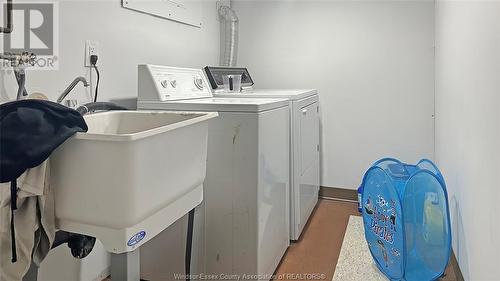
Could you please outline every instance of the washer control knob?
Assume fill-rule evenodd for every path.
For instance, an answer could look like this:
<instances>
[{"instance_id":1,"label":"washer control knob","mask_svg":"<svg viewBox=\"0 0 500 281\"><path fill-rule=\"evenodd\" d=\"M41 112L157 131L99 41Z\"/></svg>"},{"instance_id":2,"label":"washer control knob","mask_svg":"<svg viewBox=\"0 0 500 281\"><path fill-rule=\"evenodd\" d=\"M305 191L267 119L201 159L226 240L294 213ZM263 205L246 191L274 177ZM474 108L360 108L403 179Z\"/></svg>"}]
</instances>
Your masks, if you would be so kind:
<instances>
[{"instance_id":1,"label":"washer control knob","mask_svg":"<svg viewBox=\"0 0 500 281\"><path fill-rule=\"evenodd\" d=\"M173 81L170 81L171 86L174 88L176 88L177 82L176 80L171 80Z\"/></svg>"},{"instance_id":2,"label":"washer control knob","mask_svg":"<svg viewBox=\"0 0 500 281\"><path fill-rule=\"evenodd\" d=\"M168 86L168 81L166 80L162 80L160 83L163 88L167 88Z\"/></svg>"},{"instance_id":3,"label":"washer control knob","mask_svg":"<svg viewBox=\"0 0 500 281\"><path fill-rule=\"evenodd\" d=\"M199 77L194 77L194 84L199 90L203 90L203 80Z\"/></svg>"}]
</instances>

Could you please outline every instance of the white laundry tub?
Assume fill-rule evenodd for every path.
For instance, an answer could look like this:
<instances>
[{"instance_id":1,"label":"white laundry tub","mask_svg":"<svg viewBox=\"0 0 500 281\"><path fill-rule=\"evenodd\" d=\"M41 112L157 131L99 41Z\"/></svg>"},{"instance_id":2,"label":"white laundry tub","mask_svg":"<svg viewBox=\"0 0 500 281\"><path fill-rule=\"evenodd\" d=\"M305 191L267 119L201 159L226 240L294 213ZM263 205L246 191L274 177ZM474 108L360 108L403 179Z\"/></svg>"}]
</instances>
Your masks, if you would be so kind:
<instances>
[{"instance_id":1,"label":"white laundry tub","mask_svg":"<svg viewBox=\"0 0 500 281\"><path fill-rule=\"evenodd\" d=\"M200 203L203 198L203 182L205 178L206 167L208 120L217 116L217 113L187 113L152 111L110 111L84 116L89 128L88 133L77 133L57 149L51 157L51 184L55 193L55 204L56 222L58 229L93 236L101 241L108 252L117 253L130 252L149 240Z\"/></svg>"}]
</instances>

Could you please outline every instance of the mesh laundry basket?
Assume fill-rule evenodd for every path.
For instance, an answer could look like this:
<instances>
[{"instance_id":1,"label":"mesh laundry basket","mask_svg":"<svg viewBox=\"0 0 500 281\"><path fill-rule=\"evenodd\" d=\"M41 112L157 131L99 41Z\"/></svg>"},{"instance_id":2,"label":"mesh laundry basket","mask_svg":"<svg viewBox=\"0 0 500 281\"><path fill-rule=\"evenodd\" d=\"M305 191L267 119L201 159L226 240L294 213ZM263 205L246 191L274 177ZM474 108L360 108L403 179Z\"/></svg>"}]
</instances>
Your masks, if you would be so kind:
<instances>
[{"instance_id":1,"label":"mesh laundry basket","mask_svg":"<svg viewBox=\"0 0 500 281\"><path fill-rule=\"evenodd\" d=\"M365 174L360 188L365 235L371 253L379 269L391 280L400 280L417 281L434 280L442 276L449 260L451 248L451 237L448 204L445 182L440 172L432 162L426 159L422 160L415 165L405 164L395 159L385 158L374 163Z\"/></svg>"}]
</instances>

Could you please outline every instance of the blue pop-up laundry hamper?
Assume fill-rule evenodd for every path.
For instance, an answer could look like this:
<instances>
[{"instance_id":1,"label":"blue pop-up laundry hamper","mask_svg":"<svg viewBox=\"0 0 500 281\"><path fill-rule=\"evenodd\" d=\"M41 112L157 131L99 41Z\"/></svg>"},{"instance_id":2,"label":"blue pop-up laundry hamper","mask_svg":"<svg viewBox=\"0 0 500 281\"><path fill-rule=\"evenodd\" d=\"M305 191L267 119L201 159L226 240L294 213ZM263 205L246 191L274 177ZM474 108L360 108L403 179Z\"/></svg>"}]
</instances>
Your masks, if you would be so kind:
<instances>
[{"instance_id":1,"label":"blue pop-up laundry hamper","mask_svg":"<svg viewBox=\"0 0 500 281\"><path fill-rule=\"evenodd\" d=\"M374 163L365 174L360 189L360 195L365 234L370 251L378 268L391 280L423 281L430 280L436 280L444 274L451 252L451 232L447 194L444 179L437 167L429 160L424 159L413 165L403 163L396 159L384 158Z\"/></svg>"}]
</instances>

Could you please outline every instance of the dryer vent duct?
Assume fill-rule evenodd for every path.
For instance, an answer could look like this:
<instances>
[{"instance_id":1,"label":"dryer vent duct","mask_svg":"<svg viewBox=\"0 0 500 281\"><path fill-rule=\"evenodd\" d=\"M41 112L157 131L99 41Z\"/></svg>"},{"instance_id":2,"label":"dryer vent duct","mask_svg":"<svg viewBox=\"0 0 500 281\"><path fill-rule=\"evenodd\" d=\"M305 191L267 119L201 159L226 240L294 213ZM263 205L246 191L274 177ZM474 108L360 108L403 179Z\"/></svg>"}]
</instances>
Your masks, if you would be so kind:
<instances>
[{"instance_id":1,"label":"dryer vent duct","mask_svg":"<svg viewBox=\"0 0 500 281\"><path fill-rule=\"evenodd\" d=\"M239 21L237 16L234 10L227 6L221 6L219 10L219 14L221 21L220 40L220 66L236 66L237 62L238 44L238 37Z\"/></svg>"}]
</instances>

